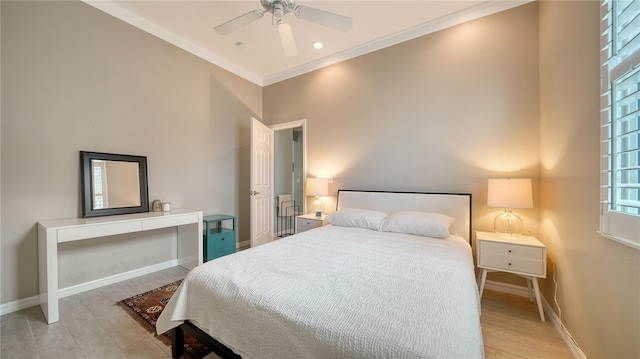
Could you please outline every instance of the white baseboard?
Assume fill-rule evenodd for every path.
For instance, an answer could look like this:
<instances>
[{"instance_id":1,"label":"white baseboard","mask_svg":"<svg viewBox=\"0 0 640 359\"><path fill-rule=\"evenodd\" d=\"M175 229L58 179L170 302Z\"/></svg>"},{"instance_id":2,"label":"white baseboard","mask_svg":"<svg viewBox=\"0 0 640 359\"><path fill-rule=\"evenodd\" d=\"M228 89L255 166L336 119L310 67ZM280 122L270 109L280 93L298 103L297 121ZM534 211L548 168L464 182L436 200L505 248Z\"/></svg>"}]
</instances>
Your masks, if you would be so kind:
<instances>
[{"instance_id":1,"label":"white baseboard","mask_svg":"<svg viewBox=\"0 0 640 359\"><path fill-rule=\"evenodd\" d=\"M34 296L10 302L0 305L0 315L4 315L23 309L39 305L40 304L39 295Z\"/></svg>"},{"instance_id":2,"label":"white baseboard","mask_svg":"<svg viewBox=\"0 0 640 359\"><path fill-rule=\"evenodd\" d=\"M239 250L241 248L246 248L250 247L250 240L244 240L246 241L241 241L237 243L237 250Z\"/></svg>"},{"instance_id":3,"label":"white baseboard","mask_svg":"<svg viewBox=\"0 0 640 359\"><path fill-rule=\"evenodd\" d=\"M174 267L178 265L177 259L172 260L125 272L91 281L68 287L59 289L58 294L60 298L66 297L97 288L148 274L162 270ZM6 314L34 306L40 305L39 294L31 297L21 299L0 305L0 315Z\"/></svg>"},{"instance_id":4,"label":"white baseboard","mask_svg":"<svg viewBox=\"0 0 640 359\"><path fill-rule=\"evenodd\" d=\"M547 318L550 319L560 336L566 344L576 359L587 359L586 355L583 352L572 339L570 334L548 302L545 297L541 293L541 297L543 308ZM529 292L527 287L487 280L485 283L485 289L493 290L494 291L516 295L529 298Z\"/></svg>"},{"instance_id":5,"label":"white baseboard","mask_svg":"<svg viewBox=\"0 0 640 359\"><path fill-rule=\"evenodd\" d=\"M586 354L578 346L574 341L571 336L569 332L563 324L560 319L545 298L542 295L543 309L547 313L553 324L563 340L569 348L576 359L587 359Z\"/></svg>"}]
</instances>

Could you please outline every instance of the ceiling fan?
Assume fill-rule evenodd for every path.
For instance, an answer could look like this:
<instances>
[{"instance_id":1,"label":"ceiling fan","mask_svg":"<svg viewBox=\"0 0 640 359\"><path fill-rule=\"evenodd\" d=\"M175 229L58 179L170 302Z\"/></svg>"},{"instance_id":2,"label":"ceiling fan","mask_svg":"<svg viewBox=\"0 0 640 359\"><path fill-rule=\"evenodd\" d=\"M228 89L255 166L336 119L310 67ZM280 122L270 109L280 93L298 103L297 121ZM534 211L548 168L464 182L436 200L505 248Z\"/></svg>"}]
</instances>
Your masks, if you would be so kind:
<instances>
[{"instance_id":1,"label":"ceiling fan","mask_svg":"<svg viewBox=\"0 0 640 359\"><path fill-rule=\"evenodd\" d=\"M314 8L300 5L295 6L295 0L260 0L264 10L257 9L246 13L215 27L214 30L219 34L226 35L261 18L266 13L272 13L272 22L277 19L277 26L281 42L284 48L285 56L290 57L296 56L297 50L290 24L284 17L288 12L293 12L298 18L325 26L344 32L350 31L352 24L352 19L345 16Z\"/></svg>"}]
</instances>

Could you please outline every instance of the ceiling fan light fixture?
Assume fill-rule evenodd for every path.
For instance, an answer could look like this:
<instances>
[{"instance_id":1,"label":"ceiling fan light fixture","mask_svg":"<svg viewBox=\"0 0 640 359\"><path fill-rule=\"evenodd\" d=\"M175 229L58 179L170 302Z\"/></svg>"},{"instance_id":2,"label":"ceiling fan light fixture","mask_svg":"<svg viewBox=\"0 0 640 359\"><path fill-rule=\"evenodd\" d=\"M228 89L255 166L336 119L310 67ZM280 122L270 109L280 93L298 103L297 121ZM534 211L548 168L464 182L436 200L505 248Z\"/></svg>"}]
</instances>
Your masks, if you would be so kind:
<instances>
[{"instance_id":1,"label":"ceiling fan light fixture","mask_svg":"<svg viewBox=\"0 0 640 359\"><path fill-rule=\"evenodd\" d=\"M280 2L276 2L272 4L273 9L272 12L273 16L278 18L282 20L284 16L285 12L285 8Z\"/></svg>"},{"instance_id":2,"label":"ceiling fan light fixture","mask_svg":"<svg viewBox=\"0 0 640 359\"><path fill-rule=\"evenodd\" d=\"M281 41L286 57L293 57L297 55L297 50L290 24L284 19L280 19L277 26Z\"/></svg>"}]
</instances>

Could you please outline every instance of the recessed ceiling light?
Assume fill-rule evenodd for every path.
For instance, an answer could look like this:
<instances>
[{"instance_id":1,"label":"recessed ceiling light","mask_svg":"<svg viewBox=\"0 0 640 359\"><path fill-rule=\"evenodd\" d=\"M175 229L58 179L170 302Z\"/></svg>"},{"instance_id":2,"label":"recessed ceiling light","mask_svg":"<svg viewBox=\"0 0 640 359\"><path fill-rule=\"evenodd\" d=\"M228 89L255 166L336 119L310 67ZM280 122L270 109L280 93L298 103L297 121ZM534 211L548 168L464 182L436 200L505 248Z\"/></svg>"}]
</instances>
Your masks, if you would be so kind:
<instances>
[{"instance_id":1,"label":"recessed ceiling light","mask_svg":"<svg viewBox=\"0 0 640 359\"><path fill-rule=\"evenodd\" d=\"M247 48L247 44L241 41L237 41L235 45L236 45L236 48L240 51L245 50Z\"/></svg>"},{"instance_id":2,"label":"recessed ceiling light","mask_svg":"<svg viewBox=\"0 0 640 359\"><path fill-rule=\"evenodd\" d=\"M323 48L323 44L321 42L317 42L313 44L313 46L315 49L319 49Z\"/></svg>"}]
</instances>

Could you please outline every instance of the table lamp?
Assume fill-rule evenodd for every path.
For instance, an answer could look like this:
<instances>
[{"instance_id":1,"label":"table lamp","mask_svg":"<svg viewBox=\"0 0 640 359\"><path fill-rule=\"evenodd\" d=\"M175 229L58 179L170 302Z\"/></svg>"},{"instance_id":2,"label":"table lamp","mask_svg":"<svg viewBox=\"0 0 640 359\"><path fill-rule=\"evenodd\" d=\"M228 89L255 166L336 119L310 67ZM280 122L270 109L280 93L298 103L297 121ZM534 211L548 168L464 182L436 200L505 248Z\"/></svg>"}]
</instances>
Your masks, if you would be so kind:
<instances>
[{"instance_id":1,"label":"table lamp","mask_svg":"<svg viewBox=\"0 0 640 359\"><path fill-rule=\"evenodd\" d=\"M504 208L504 212L497 216L494 221L494 230L498 235L509 236L520 236L523 232L523 220L512 212L513 208L533 208L531 178L501 178L499 179L488 179L488 192L487 205L491 207L499 207Z\"/></svg>"},{"instance_id":2,"label":"table lamp","mask_svg":"<svg viewBox=\"0 0 640 359\"><path fill-rule=\"evenodd\" d=\"M323 212L323 204L319 196L328 196L328 179L324 178L307 178L306 189L306 196L315 196L315 199L313 203L314 209L314 213L316 217L321 217Z\"/></svg>"}]
</instances>

